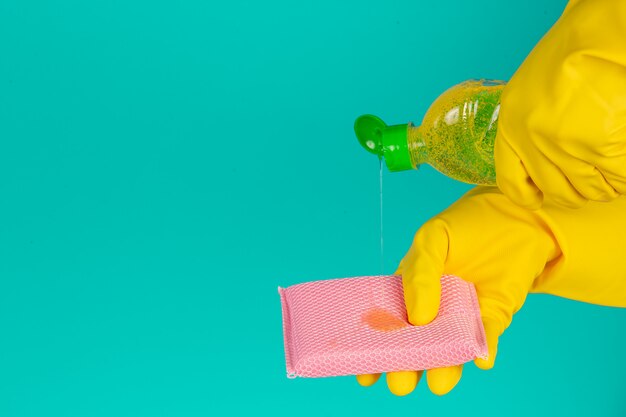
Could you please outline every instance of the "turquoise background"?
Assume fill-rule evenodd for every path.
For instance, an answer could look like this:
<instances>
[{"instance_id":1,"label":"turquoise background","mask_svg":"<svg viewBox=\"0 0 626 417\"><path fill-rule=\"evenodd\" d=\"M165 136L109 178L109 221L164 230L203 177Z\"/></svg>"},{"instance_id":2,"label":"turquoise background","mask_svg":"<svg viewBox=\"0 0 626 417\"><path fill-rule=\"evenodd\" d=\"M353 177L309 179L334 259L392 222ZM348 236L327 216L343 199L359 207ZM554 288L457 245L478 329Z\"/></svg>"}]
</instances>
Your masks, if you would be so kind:
<instances>
[{"instance_id":1,"label":"turquoise background","mask_svg":"<svg viewBox=\"0 0 626 417\"><path fill-rule=\"evenodd\" d=\"M197 416L232 415L313 416L346 415L608 416L626 416L624 347L626 311L583 304L547 296L531 296L501 341L497 367L487 373L469 365L459 386L446 397L435 397L423 382L410 397L393 397L382 382L369 389L359 387L353 377L288 380L285 375L278 287L311 280L380 273L378 160L358 147L351 125L360 113L375 113L391 123L419 122L430 103L446 88L467 78L508 78L562 11L565 1L506 2L493 0L405 1L135 1L120 0L62 1L2 0L0 12L0 416ZM427 167L419 171L384 175L385 273L393 272L419 226L469 189Z\"/></svg>"}]
</instances>

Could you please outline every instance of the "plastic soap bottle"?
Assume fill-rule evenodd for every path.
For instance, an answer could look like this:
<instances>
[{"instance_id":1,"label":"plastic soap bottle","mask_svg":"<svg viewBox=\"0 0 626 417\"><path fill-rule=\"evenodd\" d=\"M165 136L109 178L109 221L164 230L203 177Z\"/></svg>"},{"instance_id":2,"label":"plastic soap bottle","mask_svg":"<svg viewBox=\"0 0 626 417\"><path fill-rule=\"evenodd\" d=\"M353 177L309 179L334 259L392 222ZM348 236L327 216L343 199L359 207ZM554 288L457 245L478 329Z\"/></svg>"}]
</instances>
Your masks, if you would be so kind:
<instances>
[{"instance_id":1,"label":"plastic soap bottle","mask_svg":"<svg viewBox=\"0 0 626 417\"><path fill-rule=\"evenodd\" d=\"M504 81L482 79L466 81L451 88L438 97L428 110L420 126L416 126L411 123L388 126L378 117L371 115L360 116L355 123L355 132L360 143L368 151L384 158L389 171L416 169L423 163L427 163L442 173L454 179L468 183L486 185L496 185L496 177L493 153L500 105L500 96L505 85Z\"/></svg>"}]
</instances>

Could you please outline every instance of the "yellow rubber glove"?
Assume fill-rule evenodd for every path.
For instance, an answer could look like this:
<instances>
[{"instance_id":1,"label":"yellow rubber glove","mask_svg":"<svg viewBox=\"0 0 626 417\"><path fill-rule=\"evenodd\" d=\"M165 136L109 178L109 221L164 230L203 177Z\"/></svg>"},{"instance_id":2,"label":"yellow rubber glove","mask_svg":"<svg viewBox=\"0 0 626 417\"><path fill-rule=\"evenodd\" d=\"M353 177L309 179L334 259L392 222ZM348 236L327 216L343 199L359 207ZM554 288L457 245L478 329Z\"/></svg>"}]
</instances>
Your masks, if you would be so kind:
<instances>
[{"instance_id":1,"label":"yellow rubber glove","mask_svg":"<svg viewBox=\"0 0 626 417\"><path fill-rule=\"evenodd\" d=\"M489 369L494 366L498 345L498 338L510 324L513 314L521 308L528 292L543 292L599 304L626 307L626 259L623 254L626 245L626 197L621 197L610 203L590 203L581 209L573 211L559 206L547 204L540 210L531 211L514 204L495 187L477 187L447 209L423 225L416 234L413 244L401 263L398 271L402 274L409 322L416 325L427 324L437 315L441 292L439 277L443 274L455 274L476 285L490 355L487 360L478 359L474 362L479 368ZM455 386L462 374L462 366L427 370L428 385L435 394L444 395ZM414 389L423 372L407 371L387 374L387 384L395 395L406 395ZM380 375L363 375L356 377L361 385L372 385Z\"/></svg>"},{"instance_id":2,"label":"yellow rubber glove","mask_svg":"<svg viewBox=\"0 0 626 417\"><path fill-rule=\"evenodd\" d=\"M609 201L626 192L626 0L571 0L559 20L535 47L514 75L503 91L495 148L495 161L498 187L517 204L537 209L544 199L570 207L581 207L587 200Z\"/></svg>"}]
</instances>

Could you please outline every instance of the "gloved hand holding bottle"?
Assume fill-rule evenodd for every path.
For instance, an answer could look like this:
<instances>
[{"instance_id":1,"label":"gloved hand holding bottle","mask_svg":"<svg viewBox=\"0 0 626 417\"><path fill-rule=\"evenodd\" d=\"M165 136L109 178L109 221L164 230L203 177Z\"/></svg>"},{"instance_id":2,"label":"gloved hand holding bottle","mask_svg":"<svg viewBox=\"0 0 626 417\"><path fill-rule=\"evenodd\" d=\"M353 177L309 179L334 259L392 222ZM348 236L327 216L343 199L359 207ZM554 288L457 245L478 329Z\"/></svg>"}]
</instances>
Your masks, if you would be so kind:
<instances>
[{"instance_id":1,"label":"gloved hand holding bottle","mask_svg":"<svg viewBox=\"0 0 626 417\"><path fill-rule=\"evenodd\" d=\"M626 193L626 2L611 0L571 0L563 15L533 50L509 82L486 80L471 80L450 88L431 105L420 126L409 124L388 126L379 118L370 115L360 116L354 125L357 138L365 149L383 158L391 171L419 168L419 164L428 163L444 174L461 181L482 185L498 185L503 192L516 203L531 208L538 208L544 200L573 208L583 206L588 200L607 201Z\"/></svg>"},{"instance_id":2,"label":"gloved hand holding bottle","mask_svg":"<svg viewBox=\"0 0 626 417\"><path fill-rule=\"evenodd\" d=\"M537 45L516 72L503 91L495 147L495 162L498 187L516 203L532 208L538 208L544 199L570 207L579 207L589 201L608 201L626 193L626 2L613 0L571 0L561 17Z\"/></svg>"},{"instance_id":3,"label":"gloved hand holding bottle","mask_svg":"<svg viewBox=\"0 0 626 417\"><path fill-rule=\"evenodd\" d=\"M547 293L596 304L626 307L626 264L622 261L626 240L626 196L607 203L591 202L578 211L547 203L540 210L534 211L516 205L495 187L476 187L446 210L429 221L417 232L413 244L401 263L398 272L402 275L409 321L415 325L423 325L434 319L439 307L441 287L438 280L442 274L454 274L475 284L479 301L489 349L488 360L476 359L475 364L484 370L493 367L498 347L498 338L510 324L513 314L521 308L529 292ZM427 370L428 385L434 393L441 395L451 390L461 378L462 366ZM387 374L387 382L390 390L397 395L405 395L413 390L422 372L408 371ZM372 385L380 375L363 375L356 378L363 385Z\"/></svg>"}]
</instances>

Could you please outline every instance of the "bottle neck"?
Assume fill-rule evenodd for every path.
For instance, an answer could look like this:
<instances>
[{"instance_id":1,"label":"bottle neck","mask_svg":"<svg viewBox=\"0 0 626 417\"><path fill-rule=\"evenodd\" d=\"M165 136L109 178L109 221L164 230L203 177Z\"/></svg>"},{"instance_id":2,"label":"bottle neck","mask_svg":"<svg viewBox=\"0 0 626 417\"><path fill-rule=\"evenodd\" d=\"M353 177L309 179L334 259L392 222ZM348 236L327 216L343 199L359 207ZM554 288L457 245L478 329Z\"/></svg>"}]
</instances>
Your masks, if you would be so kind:
<instances>
[{"instance_id":1,"label":"bottle neck","mask_svg":"<svg viewBox=\"0 0 626 417\"><path fill-rule=\"evenodd\" d=\"M428 147L421 129L420 130L420 126L416 126L412 124L409 124L407 133L408 139L409 152L411 156L411 162L416 169L420 164L428 163Z\"/></svg>"},{"instance_id":2,"label":"bottle neck","mask_svg":"<svg viewBox=\"0 0 626 417\"><path fill-rule=\"evenodd\" d=\"M382 149L385 162L389 170L393 172L413 169L414 167L412 163L408 145L408 125L405 124L398 125L386 126L382 131Z\"/></svg>"}]
</instances>

